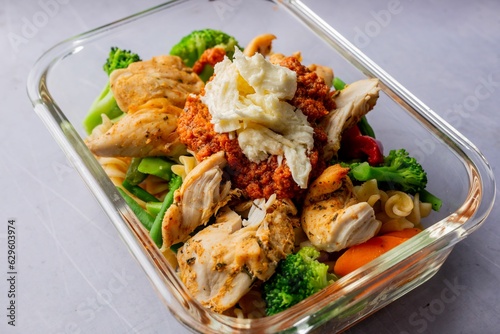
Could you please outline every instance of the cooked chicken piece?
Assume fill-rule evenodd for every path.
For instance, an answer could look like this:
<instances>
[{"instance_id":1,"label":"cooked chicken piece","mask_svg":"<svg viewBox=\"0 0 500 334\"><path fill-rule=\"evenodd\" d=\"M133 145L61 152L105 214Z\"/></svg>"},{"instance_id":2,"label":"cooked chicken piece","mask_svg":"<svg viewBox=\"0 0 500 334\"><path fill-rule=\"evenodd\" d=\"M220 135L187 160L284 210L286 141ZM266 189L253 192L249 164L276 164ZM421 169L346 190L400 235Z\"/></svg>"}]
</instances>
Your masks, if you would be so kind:
<instances>
[{"instance_id":1,"label":"cooked chicken piece","mask_svg":"<svg viewBox=\"0 0 500 334\"><path fill-rule=\"evenodd\" d=\"M175 191L173 203L166 212L162 224L163 248L167 248L174 244L185 241L198 226L205 225L214 214L230 200L239 193L238 190L230 190L231 186L230 181L223 181L223 169L226 164L226 160L223 152L221 151L200 162L185 178L180 188Z\"/></svg>"},{"instance_id":2,"label":"cooked chicken piece","mask_svg":"<svg viewBox=\"0 0 500 334\"><path fill-rule=\"evenodd\" d=\"M273 64L280 64L287 56L281 53L273 53L269 55L269 61ZM300 52L295 52L290 56L295 58L300 62L302 62L302 57Z\"/></svg>"},{"instance_id":3,"label":"cooked chicken piece","mask_svg":"<svg viewBox=\"0 0 500 334\"><path fill-rule=\"evenodd\" d=\"M278 200L275 195L267 201L254 201L255 208L250 214L248 221L242 220L241 216L227 207L221 209L214 224L203 229L190 239L179 249L177 257L180 271L180 278L192 294L202 305L211 309L216 312L222 312L234 306L250 289L253 283L257 279L265 281L273 274L279 261L292 252L294 244L293 222L295 209L289 202Z\"/></svg>"},{"instance_id":4,"label":"cooked chicken piece","mask_svg":"<svg viewBox=\"0 0 500 334\"><path fill-rule=\"evenodd\" d=\"M250 42L244 49L244 55L250 57L256 53L261 53L264 57L270 54L272 49L272 41L277 37L272 34L267 33L263 34L257 36L253 39Z\"/></svg>"},{"instance_id":5,"label":"cooked chicken piece","mask_svg":"<svg viewBox=\"0 0 500 334\"><path fill-rule=\"evenodd\" d=\"M326 169L310 186L304 202L301 220L302 227L310 242L319 249L329 252L337 251L366 241L375 235L381 227L381 222L376 219L373 208L367 202L358 202L353 192L353 186L347 174L350 170L337 164Z\"/></svg>"},{"instance_id":6,"label":"cooked chicken piece","mask_svg":"<svg viewBox=\"0 0 500 334\"><path fill-rule=\"evenodd\" d=\"M316 64L312 64L307 67L312 71L315 72L318 76L319 77L323 79L328 87L332 87L333 83L334 75L333 69L329 67L321 65Z\"/></svg>"},{"instance_id":7,"label":"cooked chicken piece","mask_svg":"<svg viewBox=\"0 0 500 334\"><path fill-rule=\"evenodd\" d=\"M191 93L198 94L205 85L198 76L193 72L191 68L185 66L180 58L176 56L166 55L153 57L152 60L136 62L131 64L125 69L119 69L112 72L110 76L110 86L117 103L121 110L125 112L135 112L141 105L154 98L164 98L168 100L170 104L180 108L184 107L186 96Z\"/></svg>"},{"instance_id":8,"label":"cooked chicken piece","mask_svg":"<svg viewBox=\"0 0 500 334\"><path fill-rule=\"evenodd\" d=\"M343 90L336 92L334 98L336 105L336 109L332 111L321 121L320 125L326 132L328 137L328 141L324 148L324 157L328 160L335 156L340 147L341 136L342 132L355 124L374 107L379 96L379 92L378 79L363 79L355 82L346 86Z\"/></svg>"},{"instance_id":9,"label":"cooked chicken piece","mask_svg":"<svg viewBox=\"0 0 500 334\"><path fill-rule=\"evenodd\" d=\"M157 98L149 101L134 113L125 114L122 118L108 129L105 133L91 136L86 139L86 144L93 153L98 156L117 157L174 156L178 156L186 152L186 148L184 144L180 142L179 137L176 131L178 116L183 112L181 108L172 105L165 99L161 98Z\"/></svg>"}]
</instances>

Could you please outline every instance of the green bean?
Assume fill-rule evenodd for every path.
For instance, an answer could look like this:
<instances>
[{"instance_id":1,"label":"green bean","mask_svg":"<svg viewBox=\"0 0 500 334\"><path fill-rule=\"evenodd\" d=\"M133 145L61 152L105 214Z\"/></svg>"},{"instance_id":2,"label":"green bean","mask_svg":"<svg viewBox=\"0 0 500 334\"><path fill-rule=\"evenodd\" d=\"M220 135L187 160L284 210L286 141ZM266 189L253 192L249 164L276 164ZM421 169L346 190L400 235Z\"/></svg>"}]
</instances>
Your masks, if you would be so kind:
<instances>
[{"instance_id":1,"label":"green bean","mask_svg":"<svg viewBox=\"0 0 500 334\"><path fill-rule=\"evenodd\" d=\"M341 90L345 88L346 84L346 83L339 78L334 76L333 85L336 91L337 90Z\"/></svg>"},{"instance_id":2,"label":"green bean","mask_svg":"<svg viewBox=\"0 0 500 334\"><path fill-rule=\"evenodd\" d=\"M373 129L369 123L368 122L366 115L362 117L358 123L358 126L360 131L362 135L366 135L370 137L375 138L375 134Z\"/></svg>"},{"instance_id":3,"label":"green bean","mask_svg":"<svg viewBox=\"0 0 500 334\"><path fill-rule=\"evenodd\" d=\"M146 209L149 213L155 217L157 216L161 209L161 207L163 203L158 201L156 202L147 202L146 205Z\"/></svg>"},{"instance_id":4,"label":"green bean","mask_svg":"<svg viewBox=\"0 0 500 334\"><path fill-rule=\"evenodd\" d=\"M132 158L131 162L128 169L127 170L125 178L131 185L137 185L143 181L144 181L147 176L147 174L141 173L138 169L138 167L141 162L142 158Z\"/></svg>"},{"instance_id":5,"label":"green bean","mask_svg":"<svg viewBox=\"0 0 500 334\"><path fill-rule=\"evenodd\" d=\"M122 189L118 187L117 188L117 189L128 205L137 217L143 226L149 231L150 231L153 225L154 221L154 217L152 216L148 213L131 197Z\"/></svg>"},{"instance_id":6,"label":"green bean","mask_svg":"<svg viewBox=\"0 0 500 334\"><path fill-rule=\"evenodd\" d=\"M165 213L170 206L173 202L174 194L175 190L181 186L182 182L182 178L179 176L174 174L171 179L169 183L169 190L165 197L161 207L160 211L156 217L150 231L150 235L152 239L159 248L162 246L162 223Z\"/></svg>"},{"instance_id":7,"label":"green bean","mask_svg":"<svg viewBox=\"0 0 500 334\"><path fill-rule=\"evenodd\" d=\"M171 168L174 163L163 158L159 157L147 157L143 158L138 166L138 171L142 172L142 173L154 175L168 181L172 178L172 173Z\"/></svg>"},{"instance_id":8,"label":"green bean","mask_svg":"<svg viewBox=\"0 0 500 334\"><path fill-rule=\"evenodd\" d=\"M151 194L141 187L137 185L134 185L129 182L125 179L122 183L122 186L132 194L138 198L145 202L160 202L160 200L153 195Z\"/></svg>"}]
</instances>

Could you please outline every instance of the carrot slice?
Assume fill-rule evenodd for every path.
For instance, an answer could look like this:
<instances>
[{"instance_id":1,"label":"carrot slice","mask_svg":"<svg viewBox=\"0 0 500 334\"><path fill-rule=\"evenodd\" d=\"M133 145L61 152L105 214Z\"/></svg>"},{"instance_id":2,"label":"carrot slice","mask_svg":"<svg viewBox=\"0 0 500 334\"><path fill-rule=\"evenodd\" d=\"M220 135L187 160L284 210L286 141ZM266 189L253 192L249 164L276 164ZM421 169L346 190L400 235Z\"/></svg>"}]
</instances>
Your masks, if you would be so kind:
<instances>
[{"instance_id":1,"label":"carrot slice","mask_svg":"<svg viewBox=\"0 0 500 334\"><path fill-rule=\"evenodd\" d=\"M400 237L383 235L374 237L363 243L351 247L344 252L337 260L334 267L334 273L340 276L346 275L383 254L407 240L409 238L404 238Z\"/></svg>"}]
</instances>

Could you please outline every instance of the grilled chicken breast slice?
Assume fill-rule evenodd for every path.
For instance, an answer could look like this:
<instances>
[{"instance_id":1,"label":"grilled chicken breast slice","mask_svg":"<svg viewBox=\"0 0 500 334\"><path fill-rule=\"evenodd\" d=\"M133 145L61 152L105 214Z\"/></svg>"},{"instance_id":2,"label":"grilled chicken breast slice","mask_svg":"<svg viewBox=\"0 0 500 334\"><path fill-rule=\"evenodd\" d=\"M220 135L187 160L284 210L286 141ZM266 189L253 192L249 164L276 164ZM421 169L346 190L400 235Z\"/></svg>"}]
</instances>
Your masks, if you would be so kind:
<instances>
[{"instance_id":1,"label":"grilled chicken breast slice","mask_svg":"<svg viewBox=\"0 0 500 334\"><path fill-rule=\"evenodd\" d=\"M250 214L248 220L244 220L239 214L227 207L221 209L214 224L203 229L190 239L179 249L177 257L179 265L180 277L189 290L200 303L216 312L222 312L234 306L249 290L256 279L267 280L274 272L278 262L292 252L294 243L293 221L294 207L288 202L276 200L274 196L267 201L254 201L255 209Z\"/></svg>"},{"instance_id":2,"label":"grilled chicken breast slice","mask_svg":"<svg viewBox=\"0 0 500 334\"><path fill-rule=\"evenodd\" d=\"M174 201L165 214L162 224L163 247L165 248L177 243L182 242L189 238L191 233L199 226L206 224L212 216L234 196L238 197L238 190L230 190L231 186L230 181L223 181L223 169L226 164L225 154L221 151L200 162L195 168L188 173L180 188L175 191L174 196Z\"/></svg>"},{"instance_id":3,"label":"grilled chicken breast slice","mask_svg":"<svg viewBox=\"0 0 500 334\"><path fill-rule=\"evenodd\" d=\"M372 110L379 96L379 80L374 78L370 79L360 80L347 85L343 90L337 91L334 97L336 105L336 109L332 111L322 119L320 125L326 132L328 139L327 143L324 147L324 155L325 159L329 160L335 156L340 147L341 135L343 131L358 123L362 117Z\"/></svg>"},{"instance_id":4,"label":"grilled chicken breast slice","mask_svg":"<svg viewBox=\"0 0 500 334\"><path fill-rule=\"evenodd\" d=\"M120 109L125 112L135 112L141 106L148 101L155 98L164 98L171 104L179 108L183 108L188 94L199 94L204 86L203 82L191 68L185 66L180 57L169 55L155 56L151 60L136 62L131 64L125 69L119 69L112 72L110 76L110 87Z\"/></svg>"},{"instance_id":5,"label":"grilled chicken breast slice","mask_svg":"<svg viewBox=\"0 0 500 334\"><path fill-rule=\"evenodd\" d=\"M167 99L157 98L149 101L134 113L125 114L120 120L113 125L103 134L96 136L91 136L86 139L86 145L96 156L117 157L115 156L126 157L167 156L178 156L186 152L186 146L180 142L179 137L176 131L178 117L183 110L168 103Z\"/></svg>"},{"instance_id":6,"label":"grilled chicken breast slice","mask_svg":"<svg viewBox=\"0 0 500 334\"><path fill-rule=\"evenodd\" d=\"M301 225L311 244L317 248L329 252L334 252L366 241L375 235L381 227L381 222L375 218L374 209L367 202L358 202L353 192L353 186L347 174L349 170L338 165L329 166L311 185L305 199L301 219Z\"/></svg>"}]
</instances>

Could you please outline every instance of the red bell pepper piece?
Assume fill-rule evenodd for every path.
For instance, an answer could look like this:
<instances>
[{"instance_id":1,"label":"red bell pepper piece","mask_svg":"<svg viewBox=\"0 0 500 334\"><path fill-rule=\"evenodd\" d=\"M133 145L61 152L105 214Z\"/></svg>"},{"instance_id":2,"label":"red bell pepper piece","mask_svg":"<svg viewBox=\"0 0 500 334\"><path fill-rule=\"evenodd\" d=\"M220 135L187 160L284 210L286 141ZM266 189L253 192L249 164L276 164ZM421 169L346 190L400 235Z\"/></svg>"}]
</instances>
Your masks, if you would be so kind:
<instances>
[{"instance_id":1,"label":"red bell pepper piece","mask_svg":"<svg viewBox=\"0 0 500 334\"><path fill-rule=\"evenodd\" d=\"M342 152L352 159L361 159L366 158L369 164L373 166L380 164L384 162L384 158L382 150L377 140L367 135L362 135L357 125L355 125L343 132L341 146Z\"/></svg>"}]
</instances>

